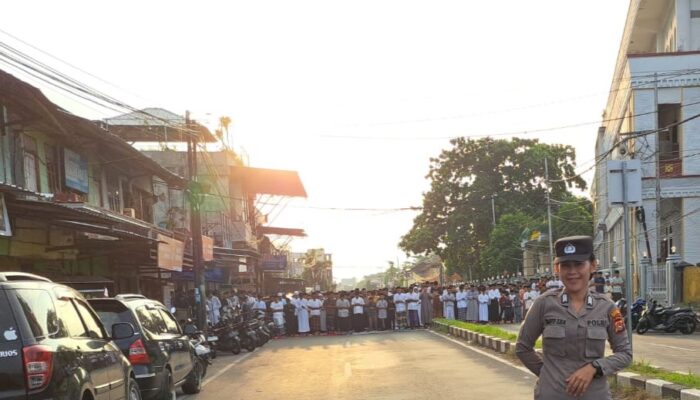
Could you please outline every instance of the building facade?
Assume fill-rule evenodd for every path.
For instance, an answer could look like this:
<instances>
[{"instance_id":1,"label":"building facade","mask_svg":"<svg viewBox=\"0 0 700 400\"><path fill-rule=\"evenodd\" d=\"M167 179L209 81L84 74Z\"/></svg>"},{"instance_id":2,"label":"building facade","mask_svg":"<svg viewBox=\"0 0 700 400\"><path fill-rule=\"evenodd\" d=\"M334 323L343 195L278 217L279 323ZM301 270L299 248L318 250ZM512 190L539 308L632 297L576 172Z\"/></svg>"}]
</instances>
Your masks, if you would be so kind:
<instances>
[{"instance_id":1,"label":"building facade","mask_svg":"<svg viewBox=\"0 0 700 400\"><path fill-rule=\"evenodd\" d=\"M591 190L597 227L595 239L596 252L604 269L619 269L624 273L624 246L621 208L608 206L606 160L639 159L642 165L642 204L629 210L632 277L626 279L633 284L636 292L646 296L648 292L666 286L664 267L669 258L679 258L693 264L700 262L700 118L700 41L700 0L632 0L630 5L611 85L610 93L596 141L596 158L598 162Z\"/></svg>"}]
</instances>

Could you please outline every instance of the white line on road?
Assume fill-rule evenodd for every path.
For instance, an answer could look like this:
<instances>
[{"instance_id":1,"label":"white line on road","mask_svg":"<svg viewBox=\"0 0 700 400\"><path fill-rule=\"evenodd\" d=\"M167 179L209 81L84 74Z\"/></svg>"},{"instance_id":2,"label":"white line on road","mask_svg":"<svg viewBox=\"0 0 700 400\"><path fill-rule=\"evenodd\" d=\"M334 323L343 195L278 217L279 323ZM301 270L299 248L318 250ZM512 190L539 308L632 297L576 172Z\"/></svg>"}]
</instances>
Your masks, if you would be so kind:
<instances>
[{"instance_id":1,"label":"white line on road","mask_svg":"<svg viewBox=\"0 0 700 400\"><path fill-rule=\"evenodd\" d=\"M697 351L697 349L692 349L679 347L668 345L653 343L647 343L647 344L655 346L663 347L673 349L685 351Z\"/></svg>"},{"instance_id":2,"label":"white line on road","mask_svg":"<svg viewBox=\"0 0 700 400\"><path fill-rule=\"evenodd\" d=\"M226 372L234 366L251 356L254 353L248 353L235 360L223 368L214 375L205 380L202 384L202 387L206 386L207 384L216 379ZM190 398L190 396L186 395L182 397L178 397L178 400L185 400Z\"/></svg>"},{"instance_id":3,"label":"white line on road","mask_svg":"<svg viewBox=\"0 0 700 400\"><path fill-rule=\"evenodd\" d=\"M482 355L488 357L501 363L510 366L528 374L535 376L527 368L514 364L504 359L479 349L477 349L462 342L448 337L430 330L426 331L428 332L458 345Z\"/></svg>"}]
</instances>

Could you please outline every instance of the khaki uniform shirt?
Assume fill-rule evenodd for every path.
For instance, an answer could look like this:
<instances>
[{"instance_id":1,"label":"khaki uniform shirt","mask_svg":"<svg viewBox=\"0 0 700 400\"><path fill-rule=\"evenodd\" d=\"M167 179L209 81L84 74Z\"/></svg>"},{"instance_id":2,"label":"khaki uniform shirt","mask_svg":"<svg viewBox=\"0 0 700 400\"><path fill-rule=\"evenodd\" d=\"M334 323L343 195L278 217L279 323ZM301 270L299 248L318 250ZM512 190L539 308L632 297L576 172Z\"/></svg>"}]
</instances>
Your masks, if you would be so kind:
<instances>
[{"instance_id":1,"label":"khaki uniform shirt","mask_svg":"<svg viewBox=\"0 0 700 400\"><path fill-rule=\"evenodd\" d=\"M605 375L616 373L630 364L632 356L623 319L615 305L602 294L592 292L587 296L586 301L578 314L569 306L569 295L563 289L549 291L540 296L534 303L521 327L516 347L516 354L526 367L539 378L535 388L535 399L575 399L566 393L566 379L577 370L590 362L597 360L601 367L605 376L594 378L584 394L576 399L612 399ZM540 334L543 338L543 356L535 352L534 345ZM604 357L606 338L615 354Z\"/></svg>"}]
</instances>

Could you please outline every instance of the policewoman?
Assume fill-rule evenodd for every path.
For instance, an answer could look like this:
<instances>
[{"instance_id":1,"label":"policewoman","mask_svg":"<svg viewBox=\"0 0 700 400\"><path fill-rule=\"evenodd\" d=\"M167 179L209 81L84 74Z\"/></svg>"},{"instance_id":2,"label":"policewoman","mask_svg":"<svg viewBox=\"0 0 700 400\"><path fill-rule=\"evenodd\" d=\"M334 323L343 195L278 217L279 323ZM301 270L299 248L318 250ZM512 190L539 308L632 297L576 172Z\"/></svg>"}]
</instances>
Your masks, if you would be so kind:
<instances>
[{"instance_id":1,"label":"policewoman","mask_svg":"<svg viewBox=\"0 0 700 400\"><path fill-rule=\"evenodd\" d=\"M534 399L612 399L606 377L626 367L631 362L632 356L623 319L615 305L602 294L589 291L589 282L597 267L597 263L594 255L592 238L587 236L575 236L559 239L555 246L555 269L564 285L564 289L553 289L540 296L534 303L521 327L516 348L517 356L529 370L539 377L534 392ZM542 356L534 351L534 344L541 334L543 341ZM610 342L613 354L605 358L606 341Z\"/></svg>"}]
</instances>

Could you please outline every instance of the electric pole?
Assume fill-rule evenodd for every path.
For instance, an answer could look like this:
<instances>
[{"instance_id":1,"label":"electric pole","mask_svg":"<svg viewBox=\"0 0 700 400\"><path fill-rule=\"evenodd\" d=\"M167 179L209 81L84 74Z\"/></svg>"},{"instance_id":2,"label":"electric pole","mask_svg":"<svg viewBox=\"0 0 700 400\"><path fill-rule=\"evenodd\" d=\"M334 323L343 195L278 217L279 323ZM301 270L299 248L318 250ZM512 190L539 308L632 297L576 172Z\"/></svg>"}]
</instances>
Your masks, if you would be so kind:
<instances>
[{"instance_id":1,"label":"electric pole","mask_svg":"<svg viewBox=\"0 0 700 400\"><path fill-rule=\"evenodd\" d=\"M202 241L201 214L200 207L202 199L202 192L197 180L197 137L190 128L191 124L190 115L189 111L186 111L185 127L187 138L188 184L187 188L190 207L190 227L192 242L192 254L195 290L195 305L197 326L201 329L206 329L206 300L203 257L202 254Z\"/></svg>"},{"instance_id":2,"label":"electric pole","mask_svg":"<svg viewBox=\"0 0 700 400\"><path fill-rule=\"evenodd\" d=\"M546 192L547 209L548 221L548 227L549 249L549 256L550 268L552 273L554 272L553 263L553 245L552 230L551 213L550 194L550 190L548 170L548 161L545 157L545 170Z\"/></svg>"}]
</instances>

